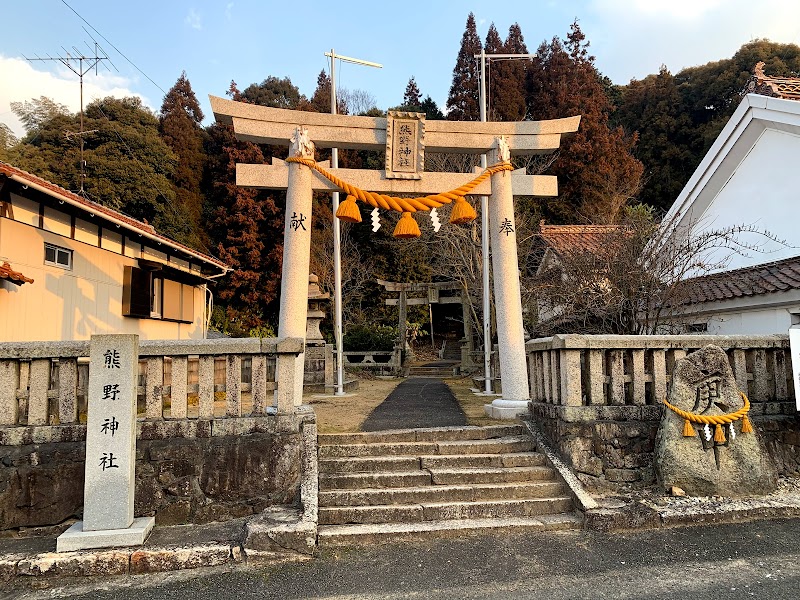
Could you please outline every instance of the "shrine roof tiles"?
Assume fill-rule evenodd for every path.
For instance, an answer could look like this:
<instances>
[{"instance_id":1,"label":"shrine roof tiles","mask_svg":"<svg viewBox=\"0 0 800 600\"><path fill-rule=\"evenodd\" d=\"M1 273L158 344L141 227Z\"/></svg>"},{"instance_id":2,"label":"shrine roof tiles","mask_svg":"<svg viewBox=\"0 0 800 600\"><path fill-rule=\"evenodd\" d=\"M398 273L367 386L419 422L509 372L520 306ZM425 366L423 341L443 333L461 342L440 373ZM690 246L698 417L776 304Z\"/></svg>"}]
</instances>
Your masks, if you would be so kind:
<instances>
[{"instance_id":1,"label":"shrine roof tiles","mask_svg":"<svg viewBox=\"0 0 800 600\"><path fill-rule=\"evenodd\" d=\"M0 279L7 280L16 285L21 285L25 283L32 283L35 281L31 278L27 277L20 272L13 270L8 262L3 262L0 266Z\"/></svg>"},{"instance_id":2,"label":"shrine roof tiles","mask_svg":"<svg viewBox=\"0 0 800 600\"><path fill-rule=\"evenodd\" d=\"M608 251L609 241L623 230L620 225L547 225L542 222L540 226L540 237L555 253L561 256L571 256L586 252L597 255L601 255Z\"/></svg>"},{"instance_id":3,"label":"shrine roof tiles","mask_svg":"<svg viewBox=\"0 0 800 600\"><path fill-rule=\"evenodd\" d=\"M686 280L685 294L677 304L695 304L755 296L800 289L800 256L775 262L702 276Z\"/></svg>"},{"instance_id":4,"label":"shrine roof tiles","mask_svg":"<svg viewBox=\"0 0 800 600\"><path fill-rule=\"evenodd\" d=\"M95 202L30 173L6 163L0 161L0 176L4 176L39 189L44 193L60 201L65 201L93 215L95 214L109 219L137 233L143 234L157 242L181 251L192 257L213 265L217 268L227 272L230 268L217 258L201 253L179 242L158 233L153 226Z\"/></svg>"}]
</instances>

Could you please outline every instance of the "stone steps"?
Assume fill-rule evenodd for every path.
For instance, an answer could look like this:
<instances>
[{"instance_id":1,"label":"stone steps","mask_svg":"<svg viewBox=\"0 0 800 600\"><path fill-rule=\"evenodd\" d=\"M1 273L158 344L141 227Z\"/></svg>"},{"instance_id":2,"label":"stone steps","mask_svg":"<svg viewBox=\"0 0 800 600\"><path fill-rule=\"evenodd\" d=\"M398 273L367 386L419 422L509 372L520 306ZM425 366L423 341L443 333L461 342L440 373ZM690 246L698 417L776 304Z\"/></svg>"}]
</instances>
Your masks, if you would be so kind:
<instances>
[{"instance_id":1,"label":"stone steps","mask_svg":"<svg viewBox=\"0 0 800 600\"><path fill-rule=\"evenodd\" d=\"M348 507L365 505L418 504L453 501L476 502L487 500L546 498L557 496L563 492L562 483L555 481L522 481L511 483L444 485L434 485L398 488L336 490L320 492L319 502L326 507Z\"/></svg>"},{"instance_id":2,"label":"stone steps","mask_svg":"<svg viewBox=\"0 0 800 600\"><path fill-rule=\"evenodd\" d=\"M408 377L439 378L448 378L454 376L454 367L422 367L414 366L409 368L408 373Z\"/></svg>"},{"instance_id":3,"label":"stone steps","mask_svg":"<svg viewBox=\"0 0 800 600\"><path fill-rule=\"evenodd\" d=\"M549 498L505 499L501 500L474 501L436 502L417 504L400 504L333 507L320 507L319 512L319 525L346 524L370 524L394 522L409 522L522 516L527 517L572 511L572 500L568 497Z\"/></svg>"},{"instance_id":4,"label":"stone steps","mask_svg":"<svg viewBox=\"0 0 800 600\"><path fill-rule=\"evenodd\" d=\"M572 500L543 455L535 451L535 444L520 425L488 427L453 427L319 436L319 543L323 545L366 543L380 539L421 539L458 532L511 529L537 530L579 527L581 519L574 514Z\"/></svg>"},{"instance_id":5,"label":"stone steps","mask_svg":"<svg viewBox=\"0 0 800 600\"><path fill-rule=\"evenodd\" d=\"M401 442L476 440L494 439L507 436L520 436L525 435L525 428L520 425L499 425L484 427L472 426L389 430L383 431L335 434L318 434L318 442L320 446L326 445L363 444Z\"/></svg>"},{"instance_id":6,"label":"stone steps","mask_svg":"<svg viewBox=\"0 0 800 600\"><path fill-rule=\"evenodd\" d=\"M419 470L371 473L367 472L339 473L322 473L319 479L320 491L383 488L401 488L413 486L442 485L454 485L468 483L501 483L551 479L554 475L551 468L543 466L544 457L536 453L529 453L530 461L537 463L532 466L514 466L506 468L492 467L427 468L422 465ZM448 459L456 464L465 464L464 457L440 457ZM426 457L421 457L421 462L425 463Z\"/></svg>"},{"instance_id":7,"label":"stone steps","mask_svg":"<svg viewBox=\"0 0 800 600\"><path fill-rule=\"evenodd\" d=\"M471 534L516 532L529 531L533 532L572 529L579 529L582 525L582 517L571 513L531 517L497 518L430 521L407 523L363 524L343 525L320 525L318 529L318 539L320 546L327 547L362 545L390 542L407 542L422 541L433 538L460 537Z\"/></svg>"},{"instance_id":8,"label":"stone steps","mask_svg":"<svg viewBox=\"0 0 800 600\"><path fill-rule=\"evenodd\" d=\"M393 456L446 455L481 454L519 452L525 452L534 450L534 442L528 436L510 436L497 439L481 440L458 440L414 442L396 442L334 445L319 445L319 456L320 460L331 458L352 458L372 456Z\"/></svg>"},{"instance_id":9,"label":"stone steps","mask_svg":"<svg viewBox=\"0 0 800 600\"><path fill-rule=\"evenodd\" d=\"M445 455L435 456L394 456L372 457L349 457L321 460L319 464L320 473L325 476L334 474L357 473L370 473L379 472L383 473L410 472L421 469L440 468L474 468L540 466L546 463L544 456L535 452L511 452L503 454L478 454L449 456Z\"/></svg>"}]
</instances>

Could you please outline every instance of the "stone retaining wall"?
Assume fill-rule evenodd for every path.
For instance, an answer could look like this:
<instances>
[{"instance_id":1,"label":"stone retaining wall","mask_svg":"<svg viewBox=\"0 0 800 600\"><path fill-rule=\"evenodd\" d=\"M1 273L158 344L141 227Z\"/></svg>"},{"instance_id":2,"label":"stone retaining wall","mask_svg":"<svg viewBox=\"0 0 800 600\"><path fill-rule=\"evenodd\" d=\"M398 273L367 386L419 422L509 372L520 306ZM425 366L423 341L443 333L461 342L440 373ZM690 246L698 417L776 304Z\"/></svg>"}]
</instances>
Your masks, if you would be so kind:
<instances>
[{"instance_id":1,"label":"stone retaining wall","mask_svg":"<svg viewBox=\"0 0 800 600\"><path fill-rule=\"evenodd\" d=\"M532 416L553 445L572 466L585 485L592 489L614 488L622 484L649 485L655 482L652 460L655 440L674 364L689 353L708 344L714 344L726 350L739 389L748 394L752 406L750 416L782 475L800 474L800 416L795 405L791 359L788 336L720 336L698 335L664 336L613 336L558 335L527 342Z\"/></svg>"},{"instance_id":2,"label":"stone retaining wall","mask_svg":"<svg viewBox=\"0 0 800 600\"><path fill-rule=\"evenodd\" d=\"M552 445L572 467L583 484L592 490L614 489L621 484L644 486L656 483L652 463L655 439L663 408L659 406L609 406L567 407L532 401L530 405L533 417ZM768 451L775 462L779 474L800 476L800 418L793 402L753 403L751 410L752 421Z\"/></svg>"},{"instance_id":3,"label":"stone retaining wall","mask_svg":"<svg viewBox=\"0 0 800 600\"><path fill-rule=\"evenodd\" d=\"M272 505L300 505L300 476L303 427L314 423L313 413L300 415L201 420L138 422L135 509L136 516L155 516L157 524L202 523L255 514ZM68 425L5 429L0 436L0 530L54 525L79 516L82 509L85 449L85 425Z\"/></svg>"}]
</instances>

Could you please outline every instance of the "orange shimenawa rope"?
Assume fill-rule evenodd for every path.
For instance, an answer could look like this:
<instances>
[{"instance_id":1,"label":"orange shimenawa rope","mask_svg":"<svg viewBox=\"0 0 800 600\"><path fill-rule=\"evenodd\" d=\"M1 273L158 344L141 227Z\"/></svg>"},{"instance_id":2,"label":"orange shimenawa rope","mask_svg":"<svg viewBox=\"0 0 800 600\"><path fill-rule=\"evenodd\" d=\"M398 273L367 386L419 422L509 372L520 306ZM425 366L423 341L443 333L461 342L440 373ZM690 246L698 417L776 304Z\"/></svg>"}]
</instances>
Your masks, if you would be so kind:
<instances>
[{"instance_id":1,"label":"orange shimenawa rope","mask_svg":"<svg viewBox=\"0 0 800 600\"><path fill-rule=\"evenodd\" d=\"M504 171L513 171L514 169L510 162L501 162L491 166L473 180L453 190L439 194L434 194L416 198L400 198L366 191L349 184L326 170L312 159L299 157L288 157L285 162L299 163L315 170L347 194L374 207L401 212L427 211L433 208L437 208L454 200L461 200L477 186L493 174Z\"/></svg>"},{"instance_id":2,"label":"orange shimenawa rope","mask_svg":"<svg viewBox=\"0 0 800 600\"><path fill-rule=\"evenodd\" d=\"M734 412L721 415L701 415L680 409L664 400L664 405L685 420L684 431L684 437L690 437L695 435L694 430L689 423L692 422L707 425L716 425L715 437L715 441L721 442L725 441L722 425L730 424L742 418L742 433L748 433L752 432L752 425L747 415L750 408L750 402L746 395L740 391L744 404L742 408Z\"/></svg>"}]
</instances>

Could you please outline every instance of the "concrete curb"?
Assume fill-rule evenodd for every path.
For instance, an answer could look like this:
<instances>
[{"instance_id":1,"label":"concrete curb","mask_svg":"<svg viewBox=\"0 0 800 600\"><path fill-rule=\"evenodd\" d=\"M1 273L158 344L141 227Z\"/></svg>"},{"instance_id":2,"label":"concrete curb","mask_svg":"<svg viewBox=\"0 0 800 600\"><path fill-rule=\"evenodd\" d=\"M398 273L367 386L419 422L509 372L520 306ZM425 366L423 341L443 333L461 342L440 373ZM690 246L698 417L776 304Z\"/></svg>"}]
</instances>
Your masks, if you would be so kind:
<instances>
[{"instance_id":1,"label":"concrete curb","mask_svg":"<svg viewBox=\"0 0 800 600\"><path fill-rule=\"evenodd\" d=\"M21 553L0 555L0 582L7 583L15 580L20 583L35 578L55 578L125 575L134 575L241 564L263 565L284 562L308 560L310 556L302 552L246 550L237 542L220 542L176 547L157 547L153 548L139 547L127 549L103 549L95 551L47 552L30 555Z\"/></svg>"}]
</instances>

